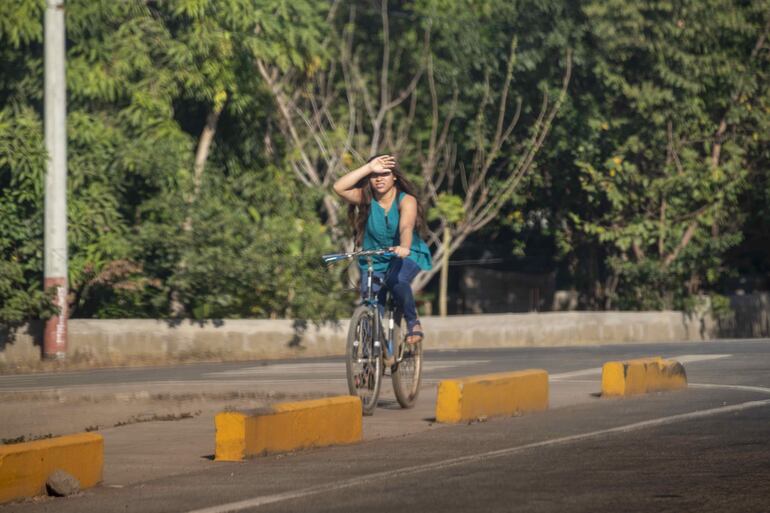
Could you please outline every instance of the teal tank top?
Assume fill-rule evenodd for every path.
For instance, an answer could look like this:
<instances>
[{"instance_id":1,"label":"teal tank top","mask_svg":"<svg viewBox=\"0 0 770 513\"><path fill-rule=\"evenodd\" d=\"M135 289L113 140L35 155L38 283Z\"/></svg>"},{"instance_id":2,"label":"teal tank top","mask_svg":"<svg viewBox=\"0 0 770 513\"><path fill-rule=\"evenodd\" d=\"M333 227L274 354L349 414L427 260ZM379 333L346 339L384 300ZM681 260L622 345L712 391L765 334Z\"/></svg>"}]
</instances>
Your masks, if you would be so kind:
<instances>
[{"instance_id":1,"label":"teal tank top","mask_svg":"<svg viewBox=\"0 0 770 513\"><path fill-rule=\"evenodd\" d=\"M375 200L371 201L370 210L365 229L362 250L368 250L386 248L399 245L400 234L398 229L400 217L399 206L406 193L400 191L396 200L387 213ZM432 266L431 254L427 245L415 230L413 234L412 241L408 258L412 260L423 270L430 270ZM383 273L387 270L390 260L397 257L376 256L373 260L375 272ZM366 271L366 259L360 257L359 264L363 271Z\"/></svg>"}]
</instances>

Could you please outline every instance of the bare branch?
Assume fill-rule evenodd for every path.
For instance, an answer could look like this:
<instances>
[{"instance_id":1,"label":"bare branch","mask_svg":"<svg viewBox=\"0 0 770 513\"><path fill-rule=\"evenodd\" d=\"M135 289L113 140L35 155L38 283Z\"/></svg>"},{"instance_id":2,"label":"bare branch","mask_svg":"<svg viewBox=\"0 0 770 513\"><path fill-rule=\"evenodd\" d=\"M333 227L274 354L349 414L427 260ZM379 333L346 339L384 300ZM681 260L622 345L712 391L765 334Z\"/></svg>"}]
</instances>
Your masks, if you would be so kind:
<instances>
[{"instance_id":1,"label":"bare branch","mask_svg":"<svg viewBox=\"0 0 770 513\"><path fill-rule=\"evenodd\" d=\"M405 89L403 89L396 99L383 103L385 110L391 110L399 105L409 97L415 90L425 70L427 60L431 58L430 53L431 32L429 28L425 31L422 52L422 57L416 72Z\"/></svg>"},{"instance_id":2,"label":"bare branch","mask_svg":"<svg viewBox=\"0 0 770 513\"><path fill-rule=\"evenodd\" d=\"M713 137L714 143L712 150L710 162L712 168L716 168L719 164L722 146L722 140L727 128L727 116L732 106L730 105L724 114ZM770 29L770 18L769 18L762 32L757 39L750 55L750 60L753 60L764 46ZM743 84L739 84L737 88L731 96L731 104L735 104L741 96L744 88Z\"/></svg>"},{"instance_id":3,"label":"bare branch","mask_svg":"<svg viewBox=\"0 0 770 513\"><path fill-rule=\"evenodd\" d=\"M389 35L388 0L381 0L381 11L383 38L383 54L380 81L380 112L382 112L389 99L389 85L388 83L389 77L390 41Z\"/></svg>"},{"instance_id":4,"label":"bare branch","mask_svg":"<svg viewBox=\"0 0 770 513\"><path fill-rule=\"evenodd\" d=\"M512 79L516 53L516 37L514 36L511 41L511 46L507 63L506 75L500 101L498 115L497 125L494 138L493 136L493 145L499 149L499 146L503 139L503 127L506 111L508 93ZM493 155L491 158L495 158Z\"/></svg>"},{"instance_id":5,"label":"bare branch","mask_svg":"<svg viewBox=\"0 0 770 513\"><path fill-rule=\"evenodd\" d=\"M667 206L667 202L664 196L661 200L659 219L660 227L659 226L658 247L658 255L662 257L664 252L665 236L665 221Z\"/></svg>"},{"instance_id":6,"label":"bare branch","mask_svg":"<svg viewBox=\"0 0 770 513\"><path fill-rule=\"evenodd\" d=\"M489 201L478 214L478 228L482 227L495 218L504 204L523 178L529 171L536 155L542 146L549 132L554 119L565 99L571 75L572 66L571 51L567 51L566 67L559 96L557 100L549 111L547 111L548 102L546 92L541 110L535 125L533 137L524 158L519 163L516 169L506 181L501 189L490 202Z\"/></svg>"},{"instance_id":7,"label":"bare branch","mask_svg":"<svg viewBox=\"0 0 770 513\"><path fill-rule=\"evenodd\" d=\"M316 170L309 157L305 151L300 137L294 124L286 96L280 88L278 88L275 81L271 79L271 75L266 66L261 60L257 59L256 64L259 71L263 78L270 87L282 118L284 124L296 148L300 153L303 164L302 171L295 167L295 171L300 171L298 175L303 182L309 182L319 186L321 182L320 178Z\"/></svg>"},{"instance_id":8,"label":"bare branch","mask_svg":"<svg viewBox=\"0 0 770 513\"><path fill-rule=\"evenodd\" d=\"M666 268L677 258L679 254L690 242L694 236L698 225L698 220L694 219L688 226L682 238L676 248L665 258L663 263L663 267Z\"/></svg>"},{"instance_id":9,"label":"bare branch","mask_svg":"<svg viewBox=\"0 0 770 513\"><path fill-rule=\"evenodd\" d=\"M415 90L411 96L408 113L406 119L399 124L398 131L394 145L394 153L400 153L407 140L416 115L417 99L417 91Z\"/></svg>"},{"instance_id":10,"label":"bare branch","mask_svg":"<svg viewBox=\"0 0 770 513\"><path fill-rule=\"evenodd\" d=\"M438 101L433 70L433 61L432 56L428 56L428 82L431 100L431 131L428 144L428 149L427 166L424 168L423 175L426 179L430 179L430 175L434 171L435 165L436 143L439 122Z\"/></svg>"}]
</instances>

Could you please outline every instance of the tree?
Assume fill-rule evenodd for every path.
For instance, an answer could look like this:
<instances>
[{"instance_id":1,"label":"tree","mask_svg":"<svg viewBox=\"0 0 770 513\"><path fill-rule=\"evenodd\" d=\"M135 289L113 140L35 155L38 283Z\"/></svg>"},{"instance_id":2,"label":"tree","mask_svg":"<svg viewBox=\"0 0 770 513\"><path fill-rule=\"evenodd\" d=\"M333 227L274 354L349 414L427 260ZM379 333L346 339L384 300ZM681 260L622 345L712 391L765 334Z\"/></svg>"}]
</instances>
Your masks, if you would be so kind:
<instances>
[{"instance_id":1,"label":"tree","mask_svg":"<svg viewBox=\"0 0 770 513\"><path fill-rule=\"evenodd\" d=\"M13 328L29 318L51 313L51 302L42 289L42 250L36 239L42 239L43 209L43 175L45 168L45 149L40 115L26 103L25 96L33 84L29 77L42 67L42 59L28 59L20 49L30 46L40 46L42 39L42 18L44 6L34 0L0 4L0 80L0 172L0 325ZM42 88L32 87L33 94L42 95Z\"/></svg>"},{"instance_id":2,"label":"tree","mask_svg":"<svg viewBox=\"0 0 770 513\"><path fill-rule=\"evenodd\" d=\"M279 170L285 165L280 155L269 158L247 133L266 124L269 116L253 70L253 52L298 65L313 45L312 29L297 36L283 28L300 20L317 25L314 3L246 0L227 4L198 0L165 3L82 1L67 2L70 175L69 195L71 312L78 316L167 316L176 291L188 316L330 316L343 302L327 295L339 289L339 280L319 269L314 256L328 250L328 236L302 201L286 200L294 185ZM6 151L0 164L0 196L4 213L0 228L4 272L0 287L4 319L17 319L46 314L43 294L35 292L42 281L42 179L45 168L39 114L42 98L42 9L38 2L3 4L6 15L0 25L2 72L0 91L3 107L0 141ZM214 133L226 134L218 149ZM280 215L272 200L282 199ZM262 287L267 282L277 282L276 289ZM276 25L260 25L262 18Z\"/></svg>"},{"instance_id":3,"label":"tree","mask_svg":"<svg viewBox=\"0 0 770 513\"><path fill-rule=\"evenodd\" d=\"M0 113L0 219L4 220L0 224L0 325L16 326L29 318L52 312L51 303L42 290L42 256L39 245L33 242L35 237L42 234L42 181L41 170L45 170L45 151L42 139L42 127L39 117L28 108L15 112L10 108L5 108Z\"/></svg>"},{"instance_id":4,"label":"tree","mask_svg":"<svg viewBox=\"0 0 770 513\"><path fill-rule=\"evenodd\" d=\"M312 282L303 274L316 269L307 255L287 269L262 254L261 258L275 265L274 276L265 276L259 252L249 246L269 236L274 251L290 254L287 246L301 244L304 250L320 255L326 249L323 232L316 231L313 218L303 206L284 201L283 219L290 226L306 223L309 230L283 230L275 223L267 223L265 213L271 203L248 204L248 197L283 197L274 190L287 188L273 166L284 164L279 158L273 164L242 135L250 130L249 122L264 125L265 110L252 69L254 53L279 59L289 54L289 61L298 66L312 49L313 40L307 31L297 38L286 28L294 21L296 31L306 27L296 19L313 24L314 3L274 1L239 1L222 10L217 2L193 1L154 5L132 4L113 8L105 6L81 13L104 18L90 21L79 48L96 47L105 51L83 53L83 70L104 70L107 83L118 83L122 89L112 100L101 98L107 108L125 116L120 126L131 138L129 145L142 145L144 150L130 155L144 160L137 167L120 170L132 181L126 217L133 220L132 234L122 239L134 244L128 262L118 261L119 269L136 271L132 283L120 283L119 289L105 290L104 273L96 274L101 290L88 304L116 316L116 308L136 315L223 316L329 315L340 302L319 300L318 283L327 291L334 290L327 274ZM284 283L293 299L281 294L279 288L257 296L253 294L267 280ZM214 135L236 129L220 152ZM116 35L103 31L114 24L121 26ZM248 272L259 266L261 273Z\"/></svg>"},{"instance_id":5,"label":"tree","mask_svg":"<svg viewBox=\"0 0 770 513\"><path fill-rule=\"evenodd\" d=\"M438 214L428 236L436 262L432 270L421 274L412 285L418 291L445 265L446 260L470 234L492 222L530 170L566 95L571 69L570 51L564 51L562 84L554 91L546 77L538 85L541 96L539 110L525 105L521 97L513 99L512 79L519 63L516 37L501 39L497 20L519 13L508 7L503 15L488 2L470 2L477 11L464 4L452 7L439 2L421 3L411 12L392 7L384 0L377 13L359 10L357 4L334 4L329 16L336 29L328 37L328 64L309 75L290 67L286 72L257 61L259 72L270 87L281 117L284 138L291 144L293 168L302 184L327 191L323 208L331 227L339 224L338 204L332 201L330 185L345 168L381 152L397 154L403 167L411 170L420 184L429 209ZM459 56L455 53L442 54L458 32L467 36L472 31L486 58L471 63L476 54L463 55L461 62L446 62ZM462 198L463 215L445 219L439 200L453 195ZM432 25L438 9L443 9L443 39L435 40ZM468 67L469 75L455 72L438 80L435 73ZM371 51L372 32L380 34L377 53ZM403 21L394 14L421 20L419 24ZM336 232L336 240L343 241L343 232ZM369 45L357 46L356 41L367 40ZM526 128L518 125L524 118L529 123Z\"/></svg>"},{"instance_id":6,"label":"tree","mask_svg":"<svg viewBox=\"0 0 770 513\"><path fill-rule=\"evenodd\" d=\"M570 213L568 233L580 232L596 243L607 256L608 276L601 293L604 307L659 309L679 307L704 287L713 287L724 272L723 254L741 241L739 199L744 189L749 166L746 150L760 144L765 135L757 131L766 115L755 113L766 103L768 11L759 5L717 0L706 2L679 2L672 4L630 4L623 1L586 3L584 11L591 24L590 43L594 52L593 73L600 83L592 92L596 108L588 121L591 136L582 140L575 161L581 172L580 183L588 208Z\"/></svg>"}]
</instances>

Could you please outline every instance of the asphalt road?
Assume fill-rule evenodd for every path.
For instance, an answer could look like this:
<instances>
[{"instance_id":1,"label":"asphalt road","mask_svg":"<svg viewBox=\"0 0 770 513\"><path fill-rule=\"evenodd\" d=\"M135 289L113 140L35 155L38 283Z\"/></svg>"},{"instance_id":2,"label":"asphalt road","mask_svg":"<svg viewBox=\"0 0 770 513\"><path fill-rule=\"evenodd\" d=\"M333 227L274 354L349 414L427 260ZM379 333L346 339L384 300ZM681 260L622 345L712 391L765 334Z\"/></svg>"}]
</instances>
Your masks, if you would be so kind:
<instances>
[{"instance_id":1,"label":"asphalt road","mask_svg":"<svg viewBox=\"0 0 770 513\"><path fill-rule=\"evenodd\" d=\"M400 410L388 392L374 416L364 420L364 443L259 458L240 463L219 463L208 460L213 444L211 419L198 418L172 423L152 423L105 430L105 484L73 498L41 500L0 506L0 512L89 512L126 511L149 512L297 511L609 511L770 511L770 340L682 344L478 350L426 353L426 378L419 403L413 410ZM169 387L250 387L261 390L325 393L345 393L340 359L319 359L302 361L187 365L173 368L126 369L45 375L0 376L0 393L74 389L78 390ZM436 382L442 378L528 368L546 368L551 376L551 409L547 412L457 426L441 426L432 421ZM600 366L604 361L658 355L677 358L684 363L690 385L686 390L621 399L599 398ZM121 465L119 447L139 449L153 440L161 440L134 471L111 475L106 467ZM170 463L153 474L153 457ZM187 435L201 444L183 444Z\"/></svg>"}]
</instances>

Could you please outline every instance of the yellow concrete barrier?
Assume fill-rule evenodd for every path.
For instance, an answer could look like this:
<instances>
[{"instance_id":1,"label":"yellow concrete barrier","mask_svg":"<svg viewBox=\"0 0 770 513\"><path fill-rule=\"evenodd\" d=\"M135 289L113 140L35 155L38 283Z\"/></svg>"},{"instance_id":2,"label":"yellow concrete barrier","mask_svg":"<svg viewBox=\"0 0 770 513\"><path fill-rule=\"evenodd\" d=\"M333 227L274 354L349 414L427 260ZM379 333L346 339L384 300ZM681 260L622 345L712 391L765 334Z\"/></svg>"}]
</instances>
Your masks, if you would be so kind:
<instances>
[{"instance_id":1,"label":"yellow concrete barrier","mask_svg":"<svg viewBox=\"0 0 770 513\"><path fill-rule=\"evenodd\" d=\"M77 478L81 489L91 487L102 481L103 461L103 436L93 433L83 433L30 442L0 446L0 503L45 494L45 483L51 473L59 468Z\"/></svg>"},{"instance_id":2,"label":"yellow concrete barrier","mask_svg":"<svg viewBox=\"0 0 770 513\"><path fill-rule=\"evenodd\" d=\"M519 412L547 410L549 394L548 373L544 370L525 370L521 371L467 377L460 379L442 380L439 385L436 406L436 421L446 423L455 423L473 420L484 417L512 415Z\"/></svg>"},{"instance_id":3,"label":"yellow concrete barrier","mask_svg":"<svg viewBox=\"0 0 770 513\"><path fill-rule=\"evenodd\" d=\"M247 457L277 452L284 452L304 448L356 443L362 439L362 412L360 398L352 396L341 396L323 399L274 404L270 407L251 411L239 412L223 412L216 415L216 437L215 459L219 461L239 461Z\"/></svg>"},{"instance_id":4,"label":"yellow concrete barrier","mask_svg":"<svg viewBox=\"0 0 770 513\"><path fill-rule=\"evenodd\" d=\"M602 370L602 396L622 396L683 388L687 386L687 379L684 367L679 362L667 360L658 357L623 361L613 361L605 363Z\"/></svg>"}]
</instances>

